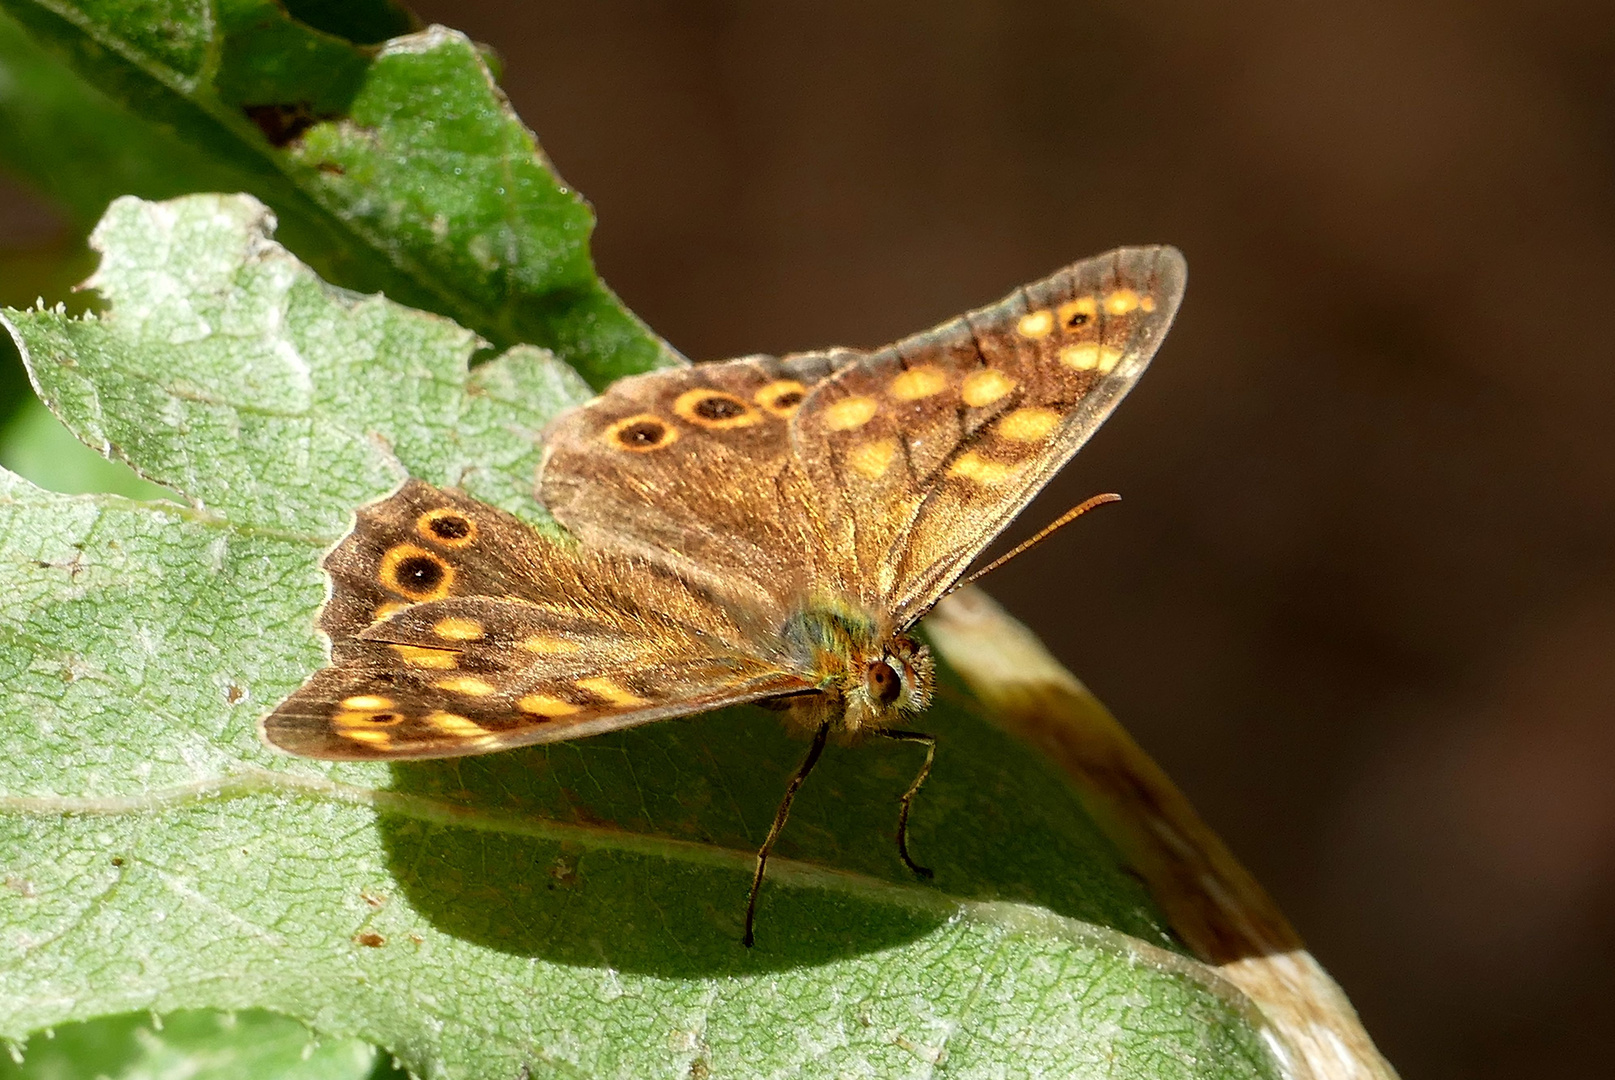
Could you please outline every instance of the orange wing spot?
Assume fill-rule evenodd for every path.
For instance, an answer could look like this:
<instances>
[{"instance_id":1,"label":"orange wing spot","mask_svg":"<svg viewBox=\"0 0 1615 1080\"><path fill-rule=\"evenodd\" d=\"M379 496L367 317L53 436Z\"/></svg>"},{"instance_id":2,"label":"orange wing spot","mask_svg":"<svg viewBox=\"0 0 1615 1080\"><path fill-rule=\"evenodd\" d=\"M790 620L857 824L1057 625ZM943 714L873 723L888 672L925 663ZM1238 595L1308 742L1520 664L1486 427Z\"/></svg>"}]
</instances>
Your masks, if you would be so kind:
<instances>
[{"instance_id":1,"label":"orange wing spot","mask_svg":"<svg viewBox=\"0 0 1615 1080\"><path fill-rule=\"evenodd\" d=\"M862 426L875 416L879 409L877 402L871 397L863 396L853 396L834 403L826 408L823 414L825 427L833 431L841 431L852 430Z\"/></svg>"},{"instance_id":2,"label":"orange wing spot","mask_svg":"<svg viewBox=\"0 0 1615 1080\"><path fill-rule=\"evenodd\" d=\"M728 429L756 425L763 418L750 404L733 394L709 388L697 388L683 393L674 401L673 410L678 416L695 425L711 429Z\"/></svg>"},{"instance_id":3,"label":"orange wing spot","mask_svg":"<svg viewBox=\"0 0 1615 1080\"><path fill-rule=\"evenodd\" d=\"M470 544L476 539L478 530L474 521L459 510L451 508L438 508L424 513L417 518L416 527L418 533L427 540L451 548L461 548Z\"/></svg>"},{"instance_id":4,"label":"orange wing spot","mask_svg":"<svg viewBox=\"0 0 1615 1080\"><path fill-rule=\"evenodd\" d=\"M539 654L552 655L572 654L580 651L581 646L575 642L549 635L535 634L522 639L519 646L527 651Z\"/></svg>"},{"instance_id":5,"label":"orange wing spot","mask_svg":"<svg viewBox=\"0 0 1615 1080\"><path fill-rule=\"evenodd\" d=\"M1156 300L1151 296L1145 295L1140 298L1139 305L1140 309L1147 313L1155 311L1156 305Z\"/></svg>"},{"instance_id":6,"label":"orange wing spot","mask_svg":"<svg viewBox=\"0 0 1615 1080\"><path fill-rule=\"evenodd\" d=\"M519 699L516 703L518 708L523 712L547 718L554 718L573 714L580 711L580 707L564 700L541 694L529 694Z\"/></svg>"},{"instance_id":7,"label":"orange wing spot","mask_svg":"<svg viewBox=\"0 0 1615 1080\"><path fill-rule=\"evenodd\" d=\"M334 728L344 733L360 730L377 729L393 727L403 722L405 717L401 712L389 710L359 709L338 711L332 718Z\"/></svg>"},{"instance_id":8,"label":"orange wing spot","mask_svg":"<svg viewBox=\"0 0 1615 1080\"><path fill-rule=\"evenodd\" d=\"M996 485L1015 476L1018 470L1015 466L990 460L973 451L967 451L951 464L948 470L949 475L984 485Z\"/></svg>"},{"instance_id":9,"label":"orange wing spot","mask_svg":"<svg viewBox=\"0 0 1615 1080\"><path fill-rule=\"evenodd\" d=\"M1078 329L1085 326L1096 316L1098 308L1095 299L1089 295L1063 303L1058 310L1058 319L1060 326L1068 330Z\"/></svg>"},{"instance_id":10,"label":"orange wing spot","mask_svg":"<svg viewBox=\"0 0 1615 1080\"><path fill-rule=\"evenodd\" d=\"M416 602L435 600L448 595L454 580L454 570L442 557L412 544L400 543L383 553L378 577L384 586Z\"/></svg>"},{"instance_id":11,"label":"orange wing spot","mask_svg":"<svg viewBox=\"0 0 1615 1080\"><path fill-rule=\"evenodd\" d=\"M392 708L394 704L393 699L379 695L360 694L348 697L342 700L341 704L344 709L360 711L379 711Z\"/></svg>"},{"instance_id":12,"label":"orange wing spot","mask_svg":"<svg viewBox=\"0 0 1615 1080\"><path fill-rule=\"evenodd\" d=\"M1096 370L1101 374L1109 374L1117 365L1122 355L1121 351L1109 346L1090 343L1067 346L1060 351L1060 360L1067 366L1077 371Z\"/></svg>"},{"instance_id":13,"label":"orange wing spot","mask_svg":"<svg viewBox=\"0 0 1615 1080\"><path fill-rule=\"evenodd\" d=\"M574 683L578 688L603 699L613 705L628 707L650 704L648 700L640 697L609 678L596 677L578 680Z\"/></svg>"},{"instance_id":14,"label":"orange wing spot","mask_svg":"<svg viewBox=\"0 0 1615 1080\"><path fill-rule=\"evenodd\" d=\"M474 641L482 639L484 632L483 624L476 619L454 616L448 616L436 622L433 627L434 635L447 640L460 641Z\"/></svg>"},{"instance_id":15,"label":"orange wing spot","mask_svg":"<svg viewBox=\"0 0 1615 1080\"><path fill-rule=\"evenodd\" d=\"M788 417L794 414L800 405L806 394L805 387L799 381L788 379L781 379L768 384L756 391L753 398L763 409L777 416Z\"/></svg>"},{"instance_id":16,"label":"orange wing spot","mask_svg":"<svg viewBox=\"0 0 1615 1080\"><path fill-rule=\"evenodd\" d=\"M605 429L603 437L609 444L619 449L640 453L661 449L673 443L678 437L677 430L660 418L651 413L641 413L615 422Z\"/></svg>"},{"instance_id":17,"label":"orange wing spot","mask_svg":"<svg viewBox=\"0 0 1615 1080\"><path fill-rule=\"evenodd\" d=\"M1004 439L1015 442L1040 442L1059 426L1062 416L1055 410L1041 407L1025 407L1008 412L996 425L997 434Z\"/></svg>"},{"instance_id":18,"label":"orange wing spot","mask_svg":"<svg viewBox=\"0 0 1615 1080\"><path fill-rule=\"evenodd\" d=\"M340 731L342 735L351 740L380 749L385 748L391 741L391 736L387 731L370 729L355 728Z\"/></svg>"},{"instance_id":19,"label":"orange wing spot","mask_svg":"<svg viewBox=\"0 0 1615 1080\"><path fill-rule=\"evenodd\" d=\"M1000 400L1016 388L1017 382L1014 378L994 369L981 369L967 376L962 385L961 396L965 404L973 408L981 408Z\"/></svg>"},{"instance_id":20,"label":"orange wing spot","mask_svg":"<svg viewBox=\"0 0 1615 1080\"><path fill-rule=\"evenodd\" d=\"M856 445L847 452L846 459L853 470L868 479L874 480L885 474L898 450L898 443L893 437Z\"/></svg>"},{"instance_id":21,"label":"orange wing spot","mask_svg":"<svg viewBox=\"0 0 1615 1080\"><path fill-rule=\"evenodd\" d=\"M905 371L893 379L888 388L892 396L902 401L910 401L922 399L937 394L946 388L949 381L945 373L934 365L925 365Z\"/></svg>"},{"instance_id":22,"label":"orange wing spot","mask_svg":"<svg viewBox=\"0 0 1615 1080\"><path fill-rule=\"evenodd\" d=\"M1105 297L1104 304L1106 312L1111 315L1126 315L1140 306L1140 298L1137 292L1129 288L1121 288L1108 293Z\"/></svg>"},{"instance_id":23,"label":"orange wing spot","mask_svg":"<svg viewBox=\"0 0 1615 1080\"><path fill-rule=\"evenodd\" d=\"M436 680L433 684L436 688L468 696L481 697L495 693L495 687L485 680L471 676L459 675Z\"/></svg>"},{"instance_id":24,"label":"orange wing spot","mask_svg":"<svg viewBox=\"0 0 1615 1080\"><path fill-rule=\"evenodd\" d=\"M380 621L413 605L400 601L388 601L379 605L373 613L372 621Z\"/></svg>"},{"instance_id":25,"label":"orange wing spot","mask_svg":"<svg viewBox=\"0 0 1615 1080\"><path fill-rule=\"evenodd\" d=\"M1023 316L1017 324L1017 331L1022 337L1035 340L1046 336L1053 330L1055 323L1053 313L1047 309L1042 309Z\"/></svg>"},{"instance_id":26,"label":"orange wing spot","mask_svg":"<svg viewBox=\"0 0 1615 1080\"><path fill-rule=\"evenodd\" d=\"M389 646L407 666L426 669L445 670L454 669L457 665L457 654L453 651L398 644L393 644Z\"/></svg>"},{"instance_id":27,"label":"orange wing spot","mask_svg":"<svg viewBox=\"0 0 1615 1080\"><path fill-rule=\"evenodd\" d=\"M464 716L443 711L434 711L425 718L425 722L439 733L458 738L490 735L491 733L485 728Z\"/></svg>"}]
</instances>

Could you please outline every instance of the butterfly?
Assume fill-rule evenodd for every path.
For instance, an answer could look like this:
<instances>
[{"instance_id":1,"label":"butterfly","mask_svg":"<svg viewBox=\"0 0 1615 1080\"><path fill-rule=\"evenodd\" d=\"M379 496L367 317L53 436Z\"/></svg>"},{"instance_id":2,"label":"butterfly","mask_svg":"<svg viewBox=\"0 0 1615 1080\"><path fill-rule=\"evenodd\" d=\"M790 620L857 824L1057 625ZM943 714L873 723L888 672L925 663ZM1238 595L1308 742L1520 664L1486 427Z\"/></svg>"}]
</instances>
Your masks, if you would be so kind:
<instances>
[{"instance_id":1,"label":"butterfly","mask_svg":"<svg viewBox=\"0 0 1615 1080\"><path fill-rule=\"evenodd\" d=\"M745 921L748 946L765 863L795 794L829 740L881 736L925 745L925 766L901 800L897 847L907 866L929 877L907 851L908 809L934 758L935 739L902 726L931 700L933 659L912 629L1091 435L1140 376L1168 329L1182 297L1187 267L1175 248L1124 248L1074 264L993 304L876 351L834 349L775 358L761 355L628 376L549 425L535 493L570 536L558 542L504 511L416 479L357 513L354 528L323 561L332 587L317 625L331 640L331 660L262 721L263 738L288 753L321 759L390 760L459 756L576 738L750 701L776 705L813 740L758 855Z\"/></svg>"}]
</instances>

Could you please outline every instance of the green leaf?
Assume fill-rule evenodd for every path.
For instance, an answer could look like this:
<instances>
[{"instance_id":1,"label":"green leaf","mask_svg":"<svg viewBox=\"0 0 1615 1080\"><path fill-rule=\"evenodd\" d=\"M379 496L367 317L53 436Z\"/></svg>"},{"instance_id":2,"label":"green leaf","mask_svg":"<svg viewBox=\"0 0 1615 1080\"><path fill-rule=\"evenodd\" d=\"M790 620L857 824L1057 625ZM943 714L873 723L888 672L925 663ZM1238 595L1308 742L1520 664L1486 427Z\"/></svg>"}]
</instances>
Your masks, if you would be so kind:
<instances>
[{"instance_id":1,"label":"green leaf","mask_svg":"<svg viewBox=\"0 0 1615 1080\"><path fill-rule=\"evenodd\" d=\"M341 1080L396 1077L373 1047L357 1039L320 1041L300 1022L259 1011L230 1014L194 1010L172 1014L158 1021L145 1014L128 1015L68 1025L29 1040L20 1063L0 1056L0 1080L81 1080L90 1076L119 1080Z\"/></svg>"},{"instance_id":2,"label":"green leaf","mask_svg":"<svg viewBox=\"0 0 1615 1080\"><path fill-rule=\"evenodd\" d=\"M587 247L594 217L581 198L562 183L499 91L479 50L462 35L439 26L367 46L333 31L365 41L400 28L405 18L391 5L372 2L350 8L315 2L292 6L327 29L294 18L276 0L0 0L0 7L102 92L94 95L5 27L0 27L0 148L50 191L81 210L128 191L149 196L207 189L252 191L277 212L285 242L335 283L445 314L502 348L524 342L552 349L599 387L624 374L680 360L613 298L595 276ZM113 169L85 169L111 152ZM52 144L49 121L60 121L62 136Z\"/></svg>"},{"instance_id":3,"label":"green leaf","mask_svg":"<svg viewBox=\"0 0 1615 1080\"><path fill-rule=\"evenodd\" d=\"M762 711L740 709L532 750L447 762L329 765L280 757L257 741L255 721L323 660L313 622L325 592L318 562L360 503L384 495L406 474L461 486L545 527L529 492L543 420L587 395L583 382L547 354L525 346L467 373L476 338L440 318L331 288L267 238L269 216L246 197L194 197L160 205L120 199L95 235L105 254L95 284L111 305L100 317L12 311L5 316L46 399L81 439L109 450L192 505L48 494L15 477L0 477L0 568L13 594L0 612L0 860L0 1036L133 1009L265 1008L304 1020L329 1037L361 1037L385 1046L417 1074L479 1077L607 1075L1064 1075L1236 1077L1277 1075L1250 1003L1180 950L1144 892L1053 769L983 721L964 686L947 675L926 725L941 737L935 772L914 808L914 849L937 870L934 885L910 878L891 844L897 797L920 764L913 746L832 749L802 793L761 897L756 950L737 943L753 854L803 748Z\"/></svg>"},{"instance_id":4,"label":"green leaf","mask_svg":"<svg viewBox=\"0 0 1615 1080\"><path fill-rule=\"evenodd\" d=\"M142 479L126 466L109 460L83 444L35 398L29 397L9 424L0 429L0 465L49 490L71 494L106 492L147 500L171 497L171 493Z\"/></svg>"},{"instance_id":5,"label":"green leaf","mask_svg":"<svg viewBox=\"0 0 1615 1080\"><path fill-rule=\"evenodd\" d=\"M456 485L503 506L526 498L538 460L537 432L554 411L588 397L586 384L550 355L523 345L467 376L467 363L480 344L475 336L443 318L331 289L278 246L266 243L267 211L251 200L198 199L159 205L124 199L115 203L91 240L106 255L90 282L116 309L104 318L71 319L59 310L28 315L29 350L74 358L71 364L31 364L31 374L42 397L89 444L238 525L274 529L327 542L345 532L352 507L412 475Z\"/></svg>"},{"instance_id":6,"label":"green leaf","mask_svg":"<svg viewBox=\"0 0 1615 1080\"><path fill-rule=\"evenodd\" d=\"M34 40L14 18L0 11L0 162L65 211L84 231L94 224L112 198L128 193L158 200L191 191L249 189L254 175L215 158L146 115L132 112L97 90Z\"/></svg>"}]
</instances>

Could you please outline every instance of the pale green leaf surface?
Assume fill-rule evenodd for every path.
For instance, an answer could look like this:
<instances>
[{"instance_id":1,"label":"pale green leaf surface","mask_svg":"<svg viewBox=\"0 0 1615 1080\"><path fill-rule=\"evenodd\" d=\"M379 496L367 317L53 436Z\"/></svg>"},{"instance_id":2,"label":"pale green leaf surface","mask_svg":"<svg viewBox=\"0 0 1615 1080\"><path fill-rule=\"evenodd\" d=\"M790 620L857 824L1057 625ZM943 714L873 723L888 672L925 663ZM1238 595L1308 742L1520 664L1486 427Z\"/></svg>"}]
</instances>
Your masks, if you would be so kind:
<instances>
[{"instance_id":1,"label":"pale green leaf surface","mask_svg":"<svg viewBox=\"0 0 1615 1080\"><path fill-rule=\"evenodd\" d=\"M106 492L147 500L172 497L171 493L141 478L125 465L109 460L83 444L31 394L7 423L0 427L0 466L18 474L48 490L71 494Z\"/></svg>"},{"instance_id":2,"label":"pale green leaf surface","mask_svg":"<svg viewBox=\"0 0 1615 1080\"><path fill-rule=\"evenodd\" d=\"M78 208L129 191L152 196L227 182L262 198L281 218L284 241L334 282L447 315L501 347L525 342L553 349L599 387L627 373L680 360L617 301L595 276L587 244L595 222L588 206L556 176L535 140L500 93L480 51L462 35L438 26L368 46L301 22L272 0L0 0L1 8L105 95L84 95L27 47L0 52L0 147L62 165L23 170ZM319 4L298 4L322 24L372 40L372 30L396 30L400 21L379 6L338 19ZM114 167L102 173L52 149L45 119L55 116L69 143L89 138L116 151ZM3 76L11 55L51 91L44 99L18 90L10 105ZM131 114L128 125L107 124L107 100Z\"/></svg>"},{"instance_id":3,"label":"pale green leaf surface","mask_svg":"<svg viewBox=\"0 0 1615 1080\"><path fill-rule=\"evenodd\" d=\"M317 1040L306 1026L294 1020L255 1010L236 1014L203 1011L173 1013L157 1022L147 1014L124 1015L91 1022L69 1024L30 1039L20 1063L0 1054L0 1080L187 1080L363 1080L394 1076L373 1046L356 1039Z\"/></svg>"},{"instance_id":4,"label":"pale green leaf surface","mask_svg":"<svg viewBox=\"0 0 1615 1080\"><path fill-rule=\"evenodd\" d=\"M537 464L537 431L555 410L586 398L587 388L570 369L534 349L521 348L467 377L467 363L479 344L475 336L441 317L333 289L266 236L272 219L252 200L202 197L165 204L119 199L90 239L105 254L101 268L89 282L113 307L100 318L72 319L59 312L31 313L22 333L38 392L82 439L232 523L333 541L346 529L351 508L411 475L459 486L500 505L522 504Z\"/></svg>"},{"instance_id":5,"label":"pale green leaf surface","mask_svg":"<svg viewBox=\"0 0 1615 1080\"><path fill-rule=\"evenodd\" d=\"M801 795L761 899L756 950L737 944L752 854L802 748L761 711L742 709L522 752L388 767L288 760L257 742L255 721L323 660L313 622L325 590L317 561L360 503L384 494L406 473L459 484L536 522L544 517L528 493L543 419L585 395L581 382L542 353L522 348L466 375L474 338L437 318L326 287L267 238L267 215L247 198L192 197L159 206L120 201L96 235L106 254L96 280L111 308L81 323L47 311L6 313L38 386L73 429L198 505L48 494L15 477L0 477L0 684L0 1036L133 1009L265 1008L386 1047L419 1074L451 1076L624 1076L750 1075L1247 1077L1275 1075L1249 1004L1179 950L1143 891L1052 769L981 720L964 689L949 677L925 724L941 738L935 773L915 806L914 848L938 872L934 885L913 881L892 850L895 800L919 763L911 746L832 749Z\"/></svg>"}]
</instances>

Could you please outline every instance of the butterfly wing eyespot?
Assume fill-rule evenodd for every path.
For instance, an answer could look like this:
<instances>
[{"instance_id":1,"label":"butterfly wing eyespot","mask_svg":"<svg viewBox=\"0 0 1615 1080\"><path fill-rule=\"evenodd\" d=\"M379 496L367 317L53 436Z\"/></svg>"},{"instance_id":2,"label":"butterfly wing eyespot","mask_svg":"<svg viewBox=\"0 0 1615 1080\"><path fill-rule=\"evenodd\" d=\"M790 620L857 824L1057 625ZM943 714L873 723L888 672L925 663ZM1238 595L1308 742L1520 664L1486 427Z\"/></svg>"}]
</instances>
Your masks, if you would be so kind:
<instances>
[{"instance_id":1,"label":"butterfly wing eyespot","mask_svg":"<svg viewBox=\"0 0 1615 1080\"><path fill-rule=\"evenodd\" d=\"M462 548L474 543L477 537L477 527L474 519L462 511L454 508L436 508L423 513L417 518L416 529L420 536L432 543L451 548Z\"/></svg>"},{"instance_id":2,"label":"butterfly wing eyespot","mask_svg":"<svg viewBox=\"0 0 1615 1080\"><path fill-rule=\"evenodd\" d=\"M447 595L454 583L455 571L442 557L414 544L400 543L387 550L380 560L378 578L383 586L413 601L420 602L438 599Z\"/></svg>"},{"instance_id":3,"label":"butterfly wing eyespot","mask_svg":"<svg viewBox=\"0 0 1615 1080\"><path fill-rule=\"evenodd\" d=\"M1067 330L1075 330L1087 326L1097 315L1098 307L1097 300L1092 296L1082 296L1059 305L1057 312L1058 325Z\"/></svg>"},{"instance_id":4,"label":"butterfly wing eyespot","mask_svg":"<svg viewBox=\"0 0 1615 1080\"><path fill-rule=\"evenodd\" d=\"M603 438L608 444L616 448L636 453L643 453L668 447L678 439L678 432L673 426L654 414L642 413L622 419L612 424L604 431Z\"/></svg>"},{"instance_id":5,"label":"butterfly wing eyespot","mask_svg":"<svg viewBox=\"0 0 1615 1080\"><path fill-rule=\"evenodd\" d=\"M374 711L345 709L333 715L333 726L339 730L373 729L393 727L403 722L404 717L402 713L384 710Z\"/></svg>"},{"instance_id":6,"label":"butterfly wing eyespot","mask_svg":"<svg viewBox=\"0 0 1615 1080\"><path fill-rule=\"evenodd\" d=\"M754 426L763 419L756 408L735 394L706 387L699 387L680 394L673 402L673 412L686 421L699 427L720 430Z\"/></svg>"},{"instance_id":7,"label":"butterfly wing eyespot","mask_svg":"<svg viewBox=\"0 0 1615 1080\"><path fill-rule=\"evenodd\" d=\"M783 418L788 418L795 413L806 395L806 389L802 383L795 379L779 379L770 382L758 389L753 396L756 403L771 414Z\"/></svg>"}]
</instances>

